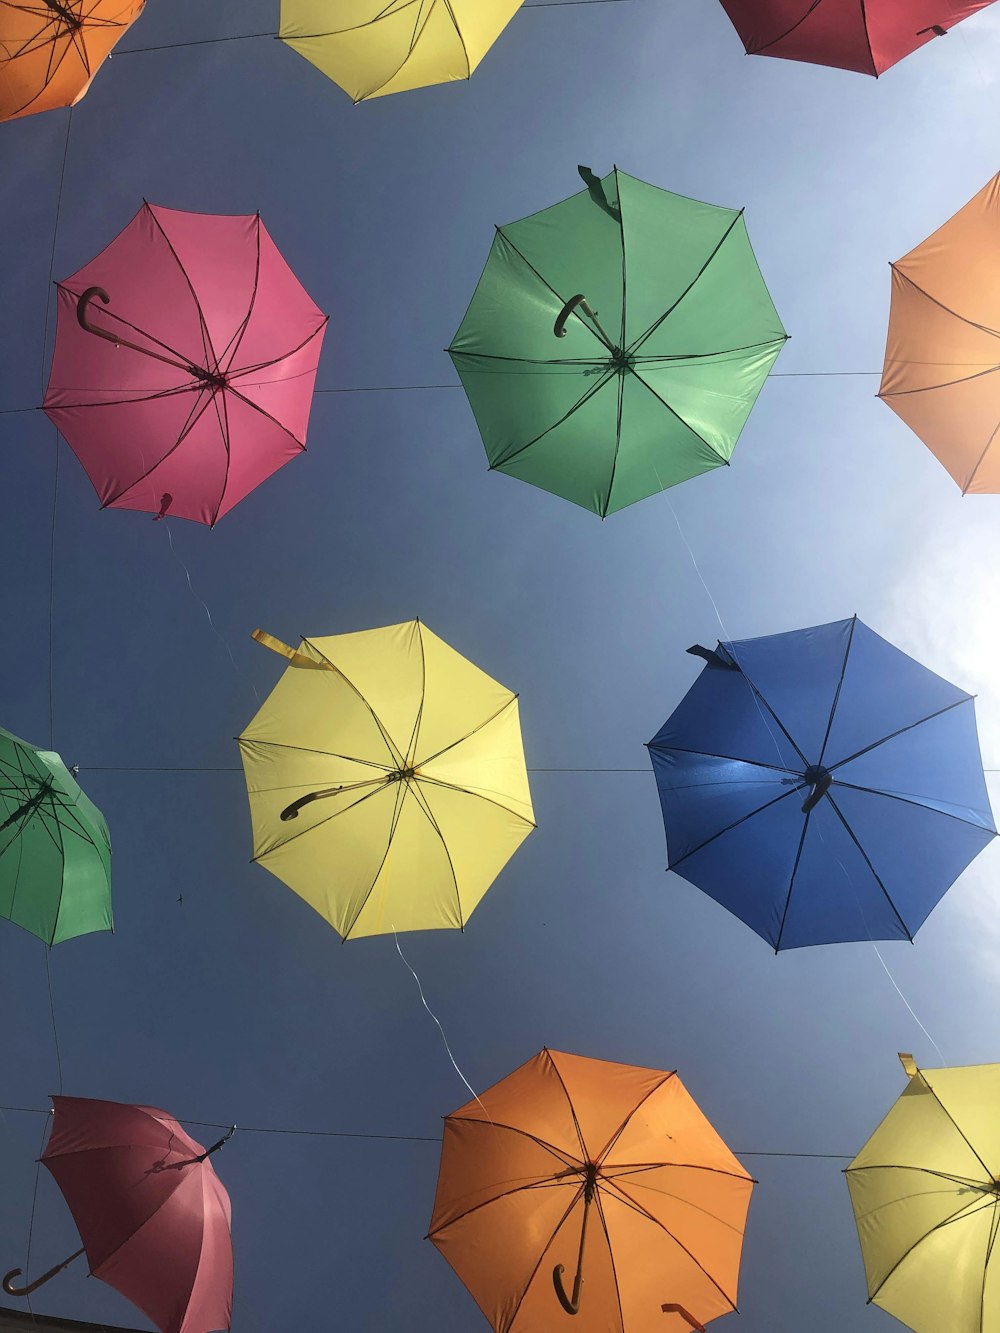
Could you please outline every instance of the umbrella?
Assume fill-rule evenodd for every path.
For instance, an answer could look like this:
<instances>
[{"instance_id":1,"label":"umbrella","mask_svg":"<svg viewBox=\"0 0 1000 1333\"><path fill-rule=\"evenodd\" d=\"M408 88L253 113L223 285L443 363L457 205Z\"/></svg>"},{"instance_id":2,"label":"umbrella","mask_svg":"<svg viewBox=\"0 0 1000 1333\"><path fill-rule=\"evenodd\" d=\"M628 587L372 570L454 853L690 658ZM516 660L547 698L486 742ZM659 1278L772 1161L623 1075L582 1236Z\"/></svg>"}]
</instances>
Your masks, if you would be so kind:
<instances>
[{"instance_id":1,"label":"umbrella","mask_svg":"<svg viewBox=\"0 0 1000 1333\"><path fill-rule=\"evenodd\" d=\"M281 0L278 36L351 96L354 102L429 85L469 79L524 0Z\"/></svg>"},{"instance_id":2,"label":"umbrella","mask_svg":"<svg viewBox=\"0 0 1000 1333\"><path fill-rule=\"evenodd\" d=\"M50 945L88 933L112 929L110 842L105 818L81 790L57 753L38 749L0 727L0 914Z\"/></svg>"},{"instance_id":3,"label":"umbrella","mask_svg":"<svg viewBox=\"0 0 1000 1333\"><path fill-rule=\"evenodd\" d=\"M699 678L648 746L666 825L670 868L704 891L778 949L849 940L911 939L949 886L996 833L982 770L973 697L923 667L854 618L816 627L690 651L706 660Z\"/></svg>"},{"instance_id":4,"label":"umbrella","mask_svg":"<svg viewBox=\"0 0 1000 1333\"><path fill-rule=\"evenodd\" d=\"M462 1280L497 1333L554 1328L561 1320L558 1305L577 1315L579 1333L687 1333L734 1309L745 1221L753 1183L673 1072L647 1069L545 1050L445 1119L441 1164L429 1236ZM563 1275L574 1272L570 1294Z\"/></svg>"},{"instance_id":5,"label":"umbrella","mask_svg":"<svg viewBox=\"0 0 1000 1333\"><path fill-rule=\"evenodd\" d=\"M469 398L493 470L499 470L577 503L602 517L675 484L728 463L746 419L786 337L751 250L742 212L700 203L644 183L616 169L601 180L581 166L587 190L514 224L498 228L486 267L449 351Z\"/></svg>"},{"instance_id":6,"label":"umbrella","mask_svg":"<svg viewBox=\"0 0 1000 1333\"><path fill-rule=\"evenodd\" d=\"M0 0L0 121L74 104L84 96L101 64L143 9L145 0Z\"/></svg>"},{"instance_id":7,"label":"umbrella","mask_svg":"<svg viewBox=\"0 0 1000 1333\"><path fill-rule=\"evenodd\" d=\"M58 286L58 323L52 368L43 406L83 465L104 506L175 515L211 525L277 469L303 451L318 359L327 322L276 249L259 216L220 216L181 212L144 203L138 214L99 256Z\"/></svg>"},{"instance_id":8,"label":"umbrella","mask_svg":"<svg viewBox=\"0 0 1000 1333\"><path fill-rule=\"evenodd\" d=\"M957 23L991 4L993 0L765 0L763 0L721 0L748 54L773 56L877 76L934 38L944 36Z\"/></svg>"},{"instance_id":9,"label":"umbrella","mask_svg":"<svg viewBox=\"0 0 1000 1333\"><path fill-rule=\"evenodd\" d=\"M1000 1064L919 1070L909 1054L899 1056L911 1081L848 1168L846 1174L865 1267L869 1299L917 1333L987 1333L1000 1327L1000 1261L993 1267L1000 1216Z\"/></svg>"},{"instance_id":10,"label":"umbrella","mask_svg":"<svg viewBox=\"0 0 1000 1333\"><path fill-rule=\"evenodd\" d=\"M258 629L253 638L289 659L290 666L239 739L253 824L253 856L327 919L344 938L430 928L461 928L504 865L534 826L515 695L473 665L417 621L362 632L302 640L297 652Z\"/></svg>"},{"instance_id":11,"label":"umbrella","mask_svg":"<svg viewBox=\"0 0 1000 1333\"><path fill-rule=\"evenodd\" d=\"M892 265L892 291L885 360L879 396L926 444L965 492L1000 492L1000 245L1000 173L962 209L911 252Z\"/></svg>"},{"instance_id":12,"label":"umbrella","mask_svg":"<svg viewBox=\"0 0 1000 1333\"><path fill-rule=\"evenodd\" d=\"M14 1268L3 1280L4 1290L13 1295L28 1295L81 1254L86 1254L91 1274L109 1284L139 1308L164 1333L216 1333L230 1328L233 1280L230 1198L207 1159L226 1142L232 1131L207 1150L190 1137L173 1117L159 1109L84 1098L53 1096L54 1117L48 1143L41 1159L62 1191L84 1243L80 1250L22 1289L11 1282L22 1270Z\"/></svg>"}]
</instances>

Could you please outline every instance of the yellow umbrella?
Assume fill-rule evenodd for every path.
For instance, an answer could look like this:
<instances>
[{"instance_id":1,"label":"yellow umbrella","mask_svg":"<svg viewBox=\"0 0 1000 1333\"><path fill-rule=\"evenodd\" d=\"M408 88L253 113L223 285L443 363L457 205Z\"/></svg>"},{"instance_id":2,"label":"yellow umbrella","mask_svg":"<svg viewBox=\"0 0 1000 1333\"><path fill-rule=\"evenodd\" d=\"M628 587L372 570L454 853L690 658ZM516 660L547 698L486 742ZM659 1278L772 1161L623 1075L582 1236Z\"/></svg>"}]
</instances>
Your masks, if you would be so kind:
<instances>
[{"instance_id":1,"label":"yellow umbrella","mask_svg":"<svg viewBox=\"0 0 1000 1333\"><path fill-rule=\"evenodd\" d=\"M278 35L349 94L355 103L369 98L445 82L468 79L519 8L523 0L282 0Z\"/></svg>"},{"instance_id":2,"label":"yellow umbrella","mask_svg":"<svg viewBox=\"0 0 1000 1333\"><path fill-rule=\"evenodd\" d=\"M350 634L302 640L297 651L257 629L253 638L287 658L291 664L239 740L250 802L254 844L253 857L311 905L345 938L429 928L462 928L503 866L534 826L516 697L415 620L402 624Z\"/></svg>"},{"instance_id":3,"label":"yellow umbrella","mask_svg":"<svg viewBox=\"0 0 1000 1333\"><path fill-rule=\"evenodd\" d=\"M991 1262L1000 1251L995 1242L1000 1222L1000 1068L998 1064L928 1070L918 1069L910 1055L899 1055L911 1081L846 1172L867 1277L869 1299L918 1333L996 1333L1000 1328L1000 1260Z\"/></svg>"}]
</instances>

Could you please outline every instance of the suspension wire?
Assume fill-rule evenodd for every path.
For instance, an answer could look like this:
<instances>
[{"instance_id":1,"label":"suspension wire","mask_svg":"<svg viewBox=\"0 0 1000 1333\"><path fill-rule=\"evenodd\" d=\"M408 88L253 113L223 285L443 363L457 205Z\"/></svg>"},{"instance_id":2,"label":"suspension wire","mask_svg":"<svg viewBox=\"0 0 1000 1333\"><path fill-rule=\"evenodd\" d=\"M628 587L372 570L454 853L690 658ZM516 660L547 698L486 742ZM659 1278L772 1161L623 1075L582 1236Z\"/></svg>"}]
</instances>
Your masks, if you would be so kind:
<instances>
[{"instance_id":1,"label":"suspension wire","mask_svg":"<svg viewBox=\"0 0 1000 1333\"><path fill-rule=\"evenodd\" d=\"M50 961L51 947L43 941L43 947L45 951L46 969L49 1003L57 1069L58 1094L63 1095L63 1072L55 1009Z\"/></svg>"}]
</instances>

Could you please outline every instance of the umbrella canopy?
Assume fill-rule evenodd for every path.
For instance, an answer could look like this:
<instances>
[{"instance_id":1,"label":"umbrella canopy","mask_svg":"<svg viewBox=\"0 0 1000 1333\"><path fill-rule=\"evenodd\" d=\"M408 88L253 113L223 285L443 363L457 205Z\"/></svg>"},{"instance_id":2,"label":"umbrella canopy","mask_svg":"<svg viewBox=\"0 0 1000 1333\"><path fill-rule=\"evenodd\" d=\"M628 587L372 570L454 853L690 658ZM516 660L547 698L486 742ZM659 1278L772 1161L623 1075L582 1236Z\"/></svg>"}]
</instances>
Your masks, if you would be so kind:
<instances>
[{"instance_id":1,"label":"umbrella canopy","mask_svg":"<svg viewBox=\"0 0 1000 1333\"><path fill-rule=\"evenodd\" d=\"M302 640L297 652L258 630L253 637L288 658L290 666L239 739L251 809L254 860L265 866L333 925L343 938L440 927L461 929L503 866L534 826L515 695L473 665L416 620L370 631Z\"/></svg>"},{"instance_id":2,"label":"umbrella canopy","mask_svg":"<svg viewBox=\"0 0 1000 1333\"><path fill-rule=\"evenodd\" d=\"M545 1050L445 1119L441 1165L429 1236L460 1277L497 1333L561 1327L560 1305L577 1308L579 1333L681 1333L734 1310L744 1229L753 1183L673 1072L647 1069ZM576 1269L573 1295L568 1296L562 1273Z\"/></svg>"},{"instance_id":3,"label":"umbrella canopy","mask_svg":"<svg viewBox=\"0 0 1000 1333\"><path fill-rule=\"evenodd\" d=\"M602 180L581 166L588 189L527 219L498 228L486 267L449 352L469 398L492 469L499 470L577 503L602 517L675 484L728 463L747 416L786 337L750 247L742 212L700 203L644 183L615 169Z\"/></svg>"},{"instance_id":4,"label":"umbrella canopy","mask_svg":"<svg viewBox=\"0 0 1000 1333\"><path fill-rule=\"evenodd\" d=\"M91 1099L55 1096L52 1129L42 1159L63 1193L80 1234L91 1274L109 1284L137 1306L164 1333L217 1333L230 1328L233 1284L230 1200L207 1157L226 1140L206 1151L166 1112L152 1108ZM30 1286L30 1291L60 1270L63 1263ZM8 1283L21 1270L13 1270L4 1280L5 1290L19 1292Z\"/></svg>"},{"instance_id":5,"label":"umbrella canopy","mask_svg":"<svg viewBox=\"0 0 1000 1333\"><path fill-rule=\"evenodd\" d=\"M469 79L524 0L281 0L279 36L349 94L355 103L374 97L446 82Z\"/></svg>"},{"instance_id":6,"label":"umbrella canopy","mask_svg":"<svg viewBox=\"0 0 1000 1333\"><path fill-rule=\"evenodd\" d=\"M0 727L0 914L50 945L87 933L112 929L110 839L104 816L87 798L56 753L37 749Z\"/></svg>"},{"instance_id":7,"label":"umbrella canopy","mask_svg":"<svg viewBox=\"0 0 1000 1333\"><path fill-rule=\"evenodd\" d=\"M223 216L188 213L145 204L136 216L99 256L58 286L58 321L53 362L43 406L83 465L104 506L173 515L212 525L273 472L304 451L316 369L327 323L274 245L259 216Z\"/></svg>"},{"instance_id":8,"label":"umbrella canopy","mask_svg":"<svg viewBox=\"0 0 1000 1333\"><path fill-rule=\"evenodd\" d=\"M926 43L944 34L959 22L991 4L993 0L759 0L757 0L721 0L748 53L776 57L844 69L877 76Z\"/></svg>"},{"instance_id":9,"label":"umbrella canopy","mask_svg":"<svg viewBox=\"0 0 1000 1333\"><path fill-rule=\"evenodd\" d=\"M100 65L144 8L145 0L0 0L0 121L74 104L84 96Z\"/></svg>"},{"instance_id":10,"label":"umbrella canopy","mask_svg":"<svg viewBox=\"0 0 1000 1333\"><path fill-rule=\"evenodd\" d=\"M990 1333L1000 1327L1000 1260L994 1265L1000 1209L1000 1064L926 1070L918 1069L909 1055L900 1055L911 1081L846 1172L866 1273L869 1299L917 1333Z\"/></svg>"},{"instance_id":11,"label":"umbrella canopy","mask_svg":"<svg viewBox=\"0 0 1000 1333\"><path fill-rule=\"evenodd\" d=\"M996 832L982 769L972 697L902 653L855 618L811 628L690 651L707 660L702 673L649 746L666 827L670 868L710 895L778 949L839 941L911 938L947 889Z\"/></svg>"},{"instance_id":12,"label":"umbrella canopy","mask_svg":"<svg viewBox=\"0 0 1000 1333\"><path fill-rule=\"evenodd\" d=\"M891 301L885 360L879 396L912 429L942 463L964 492L1000 492L1000 310L1000 173L935 233L892 265Z\"/></svg>"}]
</instances>

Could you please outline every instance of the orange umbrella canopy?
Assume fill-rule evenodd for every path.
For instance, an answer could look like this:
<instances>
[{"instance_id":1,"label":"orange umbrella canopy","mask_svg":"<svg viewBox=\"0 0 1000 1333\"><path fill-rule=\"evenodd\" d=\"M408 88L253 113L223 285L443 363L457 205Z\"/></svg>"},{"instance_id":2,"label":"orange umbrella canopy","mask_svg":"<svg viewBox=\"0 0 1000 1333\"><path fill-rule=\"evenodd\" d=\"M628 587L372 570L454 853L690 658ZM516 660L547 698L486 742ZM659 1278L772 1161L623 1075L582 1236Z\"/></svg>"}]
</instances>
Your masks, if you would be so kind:
<instances>
[{"instance_id":1,"label":"orange umbrella canopy","mask_svg":"<svg viewBox=\"0 0 1000 1333\"><path fill-rule=\"evenodd\" d=\"M0 121L76 103L84 96L98 68L143 8L146 0L0 0Z\"/></svg>"},{"instance_id":2,"label":"orange umbrella canopy","mask_svg":"<svg viewBox=\"0 0 1000 1333\"><path fill-rule=\"evenodd\" d=\"M673 1073L545 1050L445 1119L440 1173L429 1236L463 1281L497 1333L526 1333L563 1327L561 1307L578 1314L572 1333L686 1333L735 1308L739 1265L752 1181Z\"/></svg>"},{"instance_id":3,"label":"orange umbrella canopy","mask_svg":"<svg viewBox=\"0 0 1000 1333\"><path fill-rule=\"evenodd\" d=\"M964 492L1000 492L1000 173L963 208L911 252L892 265L892 292L885 361L879 396L902 418L942 463Z\"/></svg>"}]
</instances>

